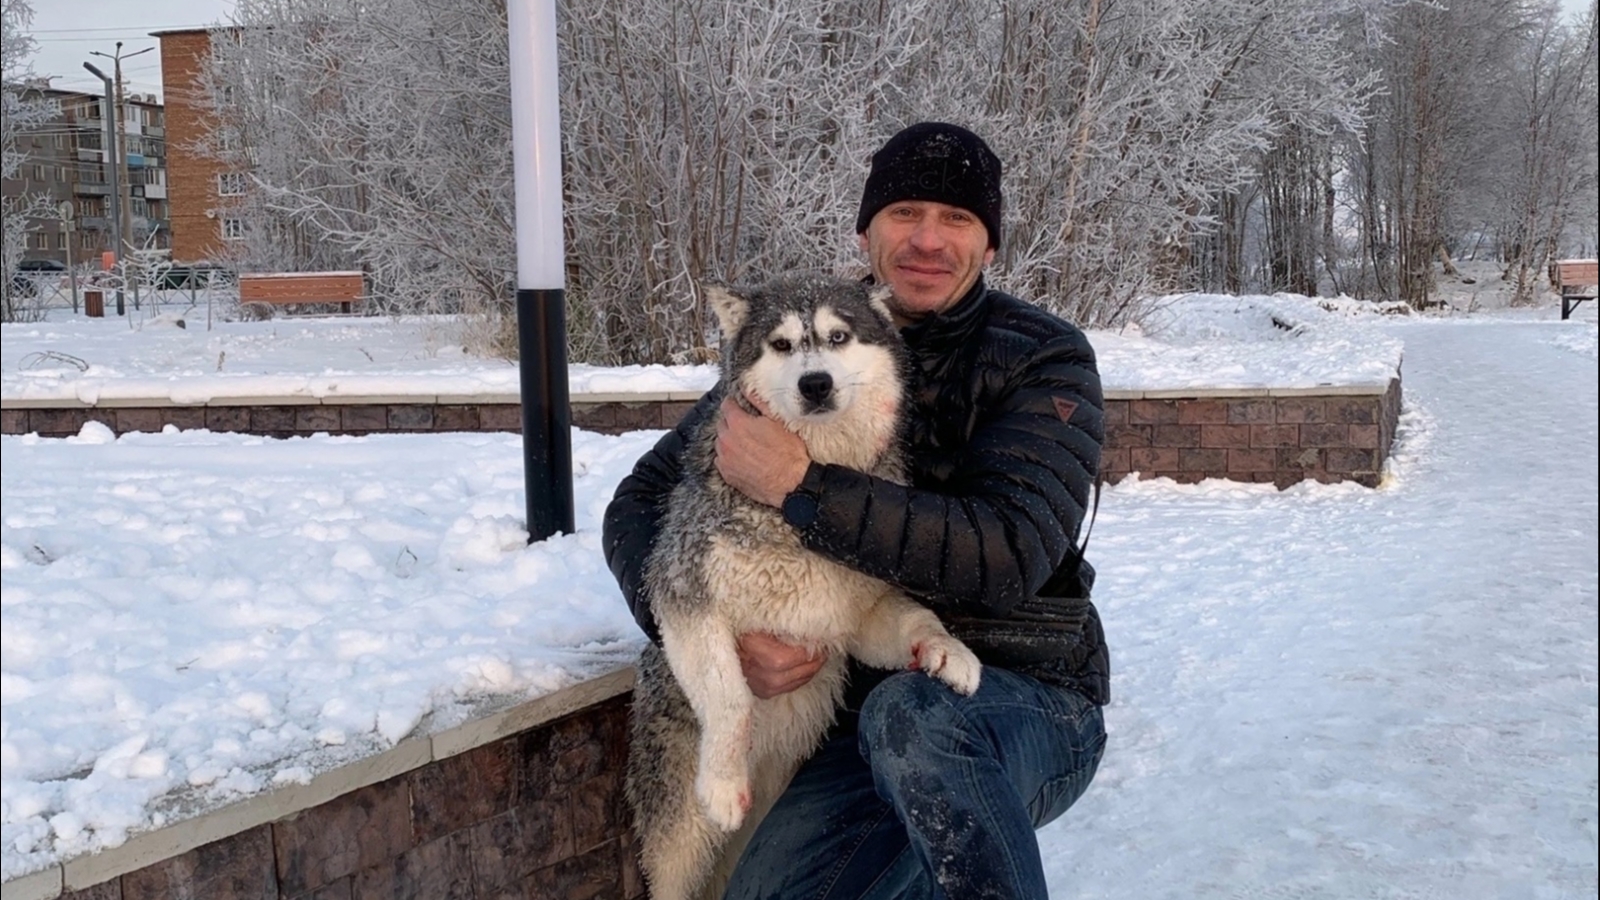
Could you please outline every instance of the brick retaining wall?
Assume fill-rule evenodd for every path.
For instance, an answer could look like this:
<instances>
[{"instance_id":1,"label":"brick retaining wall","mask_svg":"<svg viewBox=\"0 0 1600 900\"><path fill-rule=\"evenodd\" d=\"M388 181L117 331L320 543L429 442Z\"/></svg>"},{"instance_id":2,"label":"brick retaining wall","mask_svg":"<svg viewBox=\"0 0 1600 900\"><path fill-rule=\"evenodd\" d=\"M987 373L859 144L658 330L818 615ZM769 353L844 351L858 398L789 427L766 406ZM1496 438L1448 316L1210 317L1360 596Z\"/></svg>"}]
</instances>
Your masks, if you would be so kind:
<instances>
[{"instance_id":1,"label":"brick retaining wall","mask_svg":"<svg viewBox=\"0 0 1600 900\"><path fill-rule=\"evenodd\" d=\"M1401 403L1401 385L1398 377L1384 385L1325 388L1107 392L1104 475L1115 482L1132 472L1192 483L1210 477L1288 485L1304 480L1356 482L1376 486L1396 431ZM521 410L514 397L476 398L391 398L323 400L287 397L277 401L218 401L204 406L122 402L118 405L74 406L8 401L0 409L4 434L74 435L89 421L102 422L116 432L158 432L164 427L248 433L283 438L318 433L351 434L477 431L520 432ZM693 405L692 394L649 395L574 395L571 418L576 427L609 434L672 427Z\"/></svg>"},{"instance_id":2,"label":"brick retaining wall","mask_svg":"<svg viewBox=\"0 0 1600 900\"><path fill-rule=\"evenodd\" d=\"M5 897L74 900L596 900L631 900L645 896L622 793L631 670L579 685L580 704L572 713L434 759L420 758L413 767L295 809L293 791L281 791L240 804L291 804L292 811L264 821L224 809L134 838L124 846L5 884ZM200 844L192 835L212 837Z\"/></svg>"}]
</instances>

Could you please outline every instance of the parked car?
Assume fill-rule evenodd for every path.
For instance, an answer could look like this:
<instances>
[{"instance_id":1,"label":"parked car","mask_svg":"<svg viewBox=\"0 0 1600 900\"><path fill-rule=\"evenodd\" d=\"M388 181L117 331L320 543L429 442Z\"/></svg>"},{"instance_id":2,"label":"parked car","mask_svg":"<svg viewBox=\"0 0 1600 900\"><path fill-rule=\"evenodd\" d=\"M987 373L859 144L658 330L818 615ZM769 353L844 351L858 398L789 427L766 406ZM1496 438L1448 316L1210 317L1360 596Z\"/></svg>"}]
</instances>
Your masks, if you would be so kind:
<instances>
[{"instance_id":1,"label":"parked car","mask_svg":"<svg viewBox=\"0 0 1600 900\"><path fill-rule=\"evenodd\" d=\"M19 264L10 281L11 292L16 295L29 297L37 295L39 282L55 277L65 276L67 269L65 263L50 259L24 259Z\"/></svg>"}]
</instances>

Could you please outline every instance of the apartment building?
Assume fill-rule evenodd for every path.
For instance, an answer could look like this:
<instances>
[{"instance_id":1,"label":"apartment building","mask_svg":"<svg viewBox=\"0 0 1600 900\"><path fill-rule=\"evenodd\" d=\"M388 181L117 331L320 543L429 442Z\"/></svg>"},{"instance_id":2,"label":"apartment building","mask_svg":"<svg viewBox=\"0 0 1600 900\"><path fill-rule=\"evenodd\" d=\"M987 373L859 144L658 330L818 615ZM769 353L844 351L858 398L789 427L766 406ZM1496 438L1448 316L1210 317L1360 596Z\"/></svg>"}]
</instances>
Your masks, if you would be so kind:
<instances>
[{"instance_id":1,"label":"apartment building","mask_svg":"<svg viewBox=\"0 0 1600 900\"><path fill-rule=\"evenodd\" d=\"M57 116L41 127L18 136L17 146L26 159L14 177L0 182L0 189L7 198L26 197L43 200L48 214L30 218L24 259L67 262L69 241L74 262L87 261L112 248L110 153L105 148L104 98L99 95L51 88L48 79L38 79L20 88L27 97L53 101L58 109ZM121 193L130 213L128 243L137 248L170 248L172 239L168 203L168 164L164 106L153 95L131 94L124 96L121 139L127 160L127 178ZM65 200L71 202L73 214L70 224L57 212Z\"/></svg>"},{"instance_id":2,"label":"apartment building","mask_svg":"<svg viewBox=\"0 0 1600 900\"><path fill-rule=\"evenodd\" d=\"M238 165L216 159L216 154L202 155L195 146L203 138L216 136L218 146L227 151L226 135L216 135L217 125L203 105L202 72L211 54L212 31L207 29L177 29L152 33L159 41L169 140L169 189L173 260L180 264L218 261L226 257L226 242L243 237L243 222L227 214L233 198L244 193L248 181L240 152Z\"/></svg>"}]
</instances>

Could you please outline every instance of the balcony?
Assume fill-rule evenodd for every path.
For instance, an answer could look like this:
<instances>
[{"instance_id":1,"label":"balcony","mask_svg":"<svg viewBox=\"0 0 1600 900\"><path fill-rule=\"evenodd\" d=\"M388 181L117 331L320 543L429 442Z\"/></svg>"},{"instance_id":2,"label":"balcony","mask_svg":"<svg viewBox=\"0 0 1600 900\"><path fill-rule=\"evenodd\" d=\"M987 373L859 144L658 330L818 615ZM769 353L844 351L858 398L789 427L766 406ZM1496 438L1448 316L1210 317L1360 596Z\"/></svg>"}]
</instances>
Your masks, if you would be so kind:
<instances>
[{"instance_id":1,"label":"balcony","mask_svg":"<svg viewBox=\"0 0 1600 900\"><path fill-rule=\"evenodd\" d=\"M104 183L86 182L78 182L73 184L73 192L78 195L83 196L109 196L111 192L109 184Z\"/></svg>"},{"instance_id":2,"label":"balcony","mask_svg":"<svg viewBox=\"0 0 1600 900\"><path fill-rule=\"evenodd\" d=\"M83 230L100 231L105 231L110 230L110 221L108 217L102 216L83 216L76 219L76 227Z\"/></svg>"}]
</instances>

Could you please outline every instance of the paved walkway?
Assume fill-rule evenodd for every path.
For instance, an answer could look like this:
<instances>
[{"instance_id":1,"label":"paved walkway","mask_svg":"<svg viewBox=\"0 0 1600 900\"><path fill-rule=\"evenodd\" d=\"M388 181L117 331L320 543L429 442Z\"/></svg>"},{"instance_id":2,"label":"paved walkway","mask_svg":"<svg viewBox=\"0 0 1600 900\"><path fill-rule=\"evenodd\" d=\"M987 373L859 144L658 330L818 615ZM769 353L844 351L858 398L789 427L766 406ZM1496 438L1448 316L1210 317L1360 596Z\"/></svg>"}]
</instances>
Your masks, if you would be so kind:
<instances>
[{"instance_id":1,"label":"paved walkway","mask_svg":"<svg viewBox=\"0 0 1600 900\"><path fill-rule=\"evenodd\" d=\"M1596 895L1598 498L1597 375L1593 326L1577 323L1433 322L1393 327L1406 342L1404 415L1395 482L1377 491L1330 487L1270 494L1212 485L1189 490L1145 483L1107 492L1090 553L1103 574L1098 593L1112 642L1116 701L1108 715L1112 740L1102 775L1078 808L1041 834L1054 898L1576 898Z\"/></svg>"}]
</instances>

